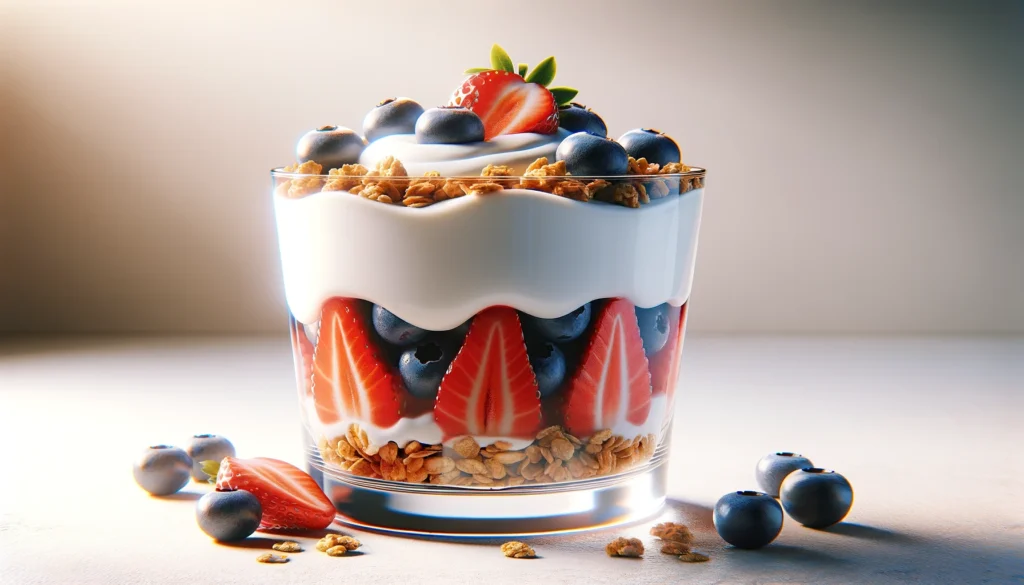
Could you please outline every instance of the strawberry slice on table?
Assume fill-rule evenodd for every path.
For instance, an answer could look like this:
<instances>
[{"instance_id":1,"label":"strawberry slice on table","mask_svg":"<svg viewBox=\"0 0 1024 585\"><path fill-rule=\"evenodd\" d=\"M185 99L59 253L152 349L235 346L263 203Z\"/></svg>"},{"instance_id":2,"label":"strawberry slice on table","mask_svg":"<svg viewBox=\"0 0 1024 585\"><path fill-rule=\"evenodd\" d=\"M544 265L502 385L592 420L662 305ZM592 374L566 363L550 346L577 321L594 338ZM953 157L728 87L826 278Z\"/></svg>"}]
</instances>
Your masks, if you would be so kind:
<instances>
[{"instance_id":1,"label":"strawberry slice on table","mask_svg":"<svg viewBox=\"0 0 1024 585\"><path fill-rule=\"evenodd\" d=\"M290 318L290 330L294 362L298 386L301 393L306 396L312 396L312 371L314 348L306 334L302 324L293 318Z\"/></svg>"},{"instance_id":2,"label":"strawberry slice on table","mask_svg":"<svg viewBox=\"0 0 1024 585\"><path fill-rule=\"evenodd\" d=\"M539 83L527 83L522 76L508 71L488 70L469 76L453 94L447 105L464 107L476 113L484 123L486 141L503 134L529 133L552 134L558 129L558 105L552 92Z\"/></svg>"},{"instance_id":3,"label":"strawberry slice on table","mask_svg":"<svg viewBox=\"0 0 1024 585\"><path fill-rule=\"evenodd\" d=\"M359 301L345 298L332 298L325 303L322 310L318 340L313 360L312 387L317 414L322 423L331 424L344 419L357 419L386 429L399 421L402 392L400 380L373 342L367 313Z\"/></svg>"},{"instance_id":4,"label":"strawberry slice on table","mask_svg":"<svg viewBox=\"0 0 1024 585\"><path fill-rule=\"evenodd\" d=\"M649 414L651 403L651 379L633 304L624 299L614 299L606 304L599 314L579 367L571 380L566 394L565 425L574 436L587 437L600 430L612 428L622 420L637 425L644 424Z\"/></svg>"},{"instance_id":5,"label":"strawberry slice on table","mask_svg":"<svg viewBox=\"0 0 1024 585\"><path fill-rule=\"evenodd\" d=\"M446 438L463 435L472 435L494 437L533 437L541 424L541 405L536 377L530 365L520 320L515 310L507 307L492 307L478 314L473 320L463 346L454 359L440 386L434 409L435 420Z\"/></svg>"},{"instance_id":6,"label":"strawberry slice on table","mask_svg":"<svg viewBox=\"0 0 1024 585\"><path fill-rule=\"evenodd\" d=\"M311 476L287 462L269 458L240 459L226 456L220 463L215 475L217 489L240 489L252 493L260 502L262 509L261 529L324 529L334 521L336 512L334 506ZM204 471L210 468L204 464Z\"/></svg>"},{"instance_id":7,"label":"strawberry slice on table","mask_svg":"<svg viewBox=\"0 0 1024 585\"><path fill-rule=\"evenodd\" d=\"M650 359L650 365L652 381L652 395L656 396L668 393L670 397L674 392L677 381L679 359L680 345L682 341L682 332L685 321L686 308L684 304L681 308L669 307L669 327L668 340L663 348Z\"/></svg>"}]
</instances>

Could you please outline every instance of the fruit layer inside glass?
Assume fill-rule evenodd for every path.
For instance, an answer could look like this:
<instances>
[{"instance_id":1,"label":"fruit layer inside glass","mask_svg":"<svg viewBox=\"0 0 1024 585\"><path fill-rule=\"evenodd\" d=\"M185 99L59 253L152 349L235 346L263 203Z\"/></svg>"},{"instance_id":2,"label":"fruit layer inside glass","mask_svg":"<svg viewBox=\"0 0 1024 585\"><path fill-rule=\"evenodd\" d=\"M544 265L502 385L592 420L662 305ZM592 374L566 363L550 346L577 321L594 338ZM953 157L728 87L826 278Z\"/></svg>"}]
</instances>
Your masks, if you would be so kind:
<instances>
[{"instance_id":1,"label":"fruit layer inside glass","mask_svg":"<svg viewBox=\"0 0 1024 585\"><path fill-rule=\"evenodd\" d=\"M408 323L383 306L358 299L335 296L323 304L319 321L304 324L291 317L292 341L304 421L327 470L386 481L482 488L496 488L590 479L623 473L647 465L666 437L678 373L687 308L666 303L641 309L625 298L598 298L564 315L545 320L506 306L487 307L456 328L433 332Z\"/></svg>"}]
</instances>

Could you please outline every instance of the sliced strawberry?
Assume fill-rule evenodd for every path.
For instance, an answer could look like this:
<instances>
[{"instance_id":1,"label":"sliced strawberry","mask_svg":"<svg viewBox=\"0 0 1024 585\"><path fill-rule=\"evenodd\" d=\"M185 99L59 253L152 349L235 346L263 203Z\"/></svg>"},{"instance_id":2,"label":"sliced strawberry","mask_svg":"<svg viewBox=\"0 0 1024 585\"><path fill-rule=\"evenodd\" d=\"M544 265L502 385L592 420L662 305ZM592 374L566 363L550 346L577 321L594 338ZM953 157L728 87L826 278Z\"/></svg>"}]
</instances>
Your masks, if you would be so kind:
<instances>
[{"instance_id":1,"label":"sliced strawberry","mask_svg":"<svg viewBox=\"0 0 1024 585\"><path fill-rule=\"evenodd\" d=\"M673 377L673 371L678 372L679 343L681 342L679 331L682 324L681 319L685 319L685 307L682 311L678 308L670 306L668 314L669 328L668 339L664 347L650 359L650 366L652 381L652 395L656 396L674 391L674 386L676 381Z\"/></svg>"},{"instance_id":2,"label":"sliced strawberry","mask_svg":"<svg viewBox=\"0 0 1024 585\"><path fill-rule=\"evenodd\" d=\"M555 97L547 88L536 83L528 83L519 75L507 71L489 70L469 76L450 98L448 106L461 106L473 111L482 119L485 129L485 141L502 134L531 133L552 134L558 129L558 109Z\"/></svg>"},{"instance_id":3,"label":"sliced strawberry","mask_svg":"<svg viewBox=\"0 0 1024 585\"><path fill-rule=\"evenodd\" d=\"M290 329L294 363L299 391L304 396L312 396L312 371L314 348L306 334L302 324L293 318L290 318Z\"/></svg>"},{"instance_id":4,"label":"sliced strawberry","mask_svg":"<svg viewBox=\"0 0 1024 585\"><path fill-rule=\"evenodd\" d=\"M565 422L569 431L577 437L587 437L600 430L612 428L624 420L636 425L644 424L648 416L651 403L651 378L633 305L625 299L616 299L609 302L600 312L580 365L569 385L566 395Z\"/></svg>"},{"instance_id":5,"label":"sliced strawberry","mask_svg":"<svg viewBox=\"0 0 1024 585\"><path fill-rule=\"evenodd\" d=\"M447 438L468 434L493 437L533 437L541 422L541 406L536 378L530 366L522 328L516 311L507 307L492 307L478 314L473 320L463 346L456 356L441 383L434 410L435 420Z\"/></svg>"},{"instance_id":6,"label":"sliced strawberry","mask_svg":"<svg viewBox=\"0 0 1024 585\"><path fill-rule=\"evenodd\" d=\"M681 355L683 344L687 314L687 305L685 302L681 307L678 319L678 325L674 336L670 337L670 342L675 341L675 345L673 351L675 358L672 362L672 366L668 377L669 383L667 387L668 399L669 406L667 415L673 411L671 407L673 403L675 390L678 385L681 362Z\"/></svg>"},{"instance_id":7,"label":"sliced strawberry","mask_svg":"<svg viewBox=\"0 0 1024 585\"><path fill-rule=\"evenodd\" d=\"M262 509L261 529L323 529L333 522L336 513L333 505L311 476L290 464L279 460L267 458L241 459L228 457L221 461L216 477L216 488L221 489L240 489L252 493L260 502Z\"/></svg>"},{"instance_id":8,"label":"sliced strawberry","mask_svg":"<svg viewBox=\"0 0 1024 585\"><path fill-rule=\"evenodd\" d=\"M312 388L317 414L322 423L329 424L345 419L355 419L386 428L399 421L402 392L400 381L373 343L369 330L368 318L358 300L333 297L325 303L322 311L318 341L313 361Z\"/></svg>"}]
</instances>

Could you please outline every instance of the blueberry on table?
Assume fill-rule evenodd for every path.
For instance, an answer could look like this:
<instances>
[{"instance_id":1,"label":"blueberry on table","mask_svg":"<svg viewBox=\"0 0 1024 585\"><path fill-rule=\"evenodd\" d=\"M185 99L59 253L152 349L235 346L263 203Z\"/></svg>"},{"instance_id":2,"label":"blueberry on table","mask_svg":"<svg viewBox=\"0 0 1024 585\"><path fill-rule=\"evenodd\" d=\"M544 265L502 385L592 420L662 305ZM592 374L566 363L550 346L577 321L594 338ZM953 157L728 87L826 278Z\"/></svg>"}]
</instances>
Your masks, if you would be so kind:
<instances>
[{"instance_id":1,"label":"blueberry on table","mask_svg":"<svg viewBox=\"0 0 1024 585\"><path fill-rule=\"evenodd\" d=\"M187 484L192 471L193 463L191 459L185 451L176 447L165 445L155 445L147 448L133 466L133 472L135 480L141 487L152 495L163 496L175 493Z\"/></svg>"},{"instance_id":2,"label":"blueberry on table","mask_svg":"<svg viewBox=\"0 0 1024 585\"><path fill-rule=\"evenodd\" d=\"M555 156L557 161L565 161L567 170L571 175L582 176L613 176L626 175L628 168L628 156L622 146L613 140L584 132L577 132L566 137L559 145L556 150Z\"/></svg>"},{"instance_id":3,"label":"blueberry on table","mask_svg":"<svg viewBox=\"0 0 1024 585\"><path fill-rule=\"evenodd\" d=\"M327 174L329 169L339 168L346 164L353 164L358 162L359 157L366 145L365 140L351 129L339 126L327 125L310 131L301 137L296 147L296 157L301 162L314 161L322 165L322 174Z\"/></svg>"},{"instance_id":4,"label":"blueberry on table","mask_svg":"<svg viewBox=\"0 0 1024 585\"><path fill-rule=\"evenodd\" d=\"M765 492L774 497L779 497L780 487L784 479L791 473L799 469L813 467L813 463L808 459L797 453L785 452L775 452L767 455L760 459L755 470L755 478L760 488Z\"/></svg>"},{"instance_id":5,"label":"blueberry on table","mask_svg":"<svg viewBox=\"0 0 1024 585\"><path fill-rule=\"evenodd\" d=\"M246 490L218 489L201 497L197 503L196 510L197 523L204 532L216 540L227 542L245 539L257 529L262 519L262 507L256 496Z\"/></svg>"},{"instance_id":6,"label":"blueberry on table","mask_svg":"<svg viewBox=\"0 0 1024 585\"><path fill-rule=\"evenodd\" d=\"M607 129L606 125L601 117L585 106L575 102L573 102L567 105L559 107L559 127L567 130L571 132L585 132L602 137L607 137Z\"/></svg>"},{"instance_id":7,"label":"blueberry on table","mask_svg":"<svg viewBox=\"0 0 1024 585\"><path fill-rule=\"evenodd\" d=\"M776 500L767 494L753 491L739 491L728 493L720 498L715 506L713 514L713 523L719 535L727 542L739 548L750 549L760 548L772 542L780 532L783 524L783 515L782 508Z\"/></svg>"},{"instance_id":8,"label":"blueberry on table","mask_svg":"<svg viewBox=\"0 0 1024 585\"><path fill-rule=\"evenodd\" d=\"M418 342L426 337L428 331L411 324L379 305L374 305L372 309L372 319L375 330L385 341L394 345L407 346Z\"/></svg>"},{"instance_id":9,"label":"blueberry on table","mask_svg":"<svg viewBox=\"0 0 1024 585\"><path fill-rule=\"evenodd\" d=\"M483 121L476 113L466 108L451 106L427 109L417 120L415 126L415 132L418 142L430 144L457 144L479 142L484 141L485 131Z\"/></svg>"},{"instance_id":10,"label":"blueberry on table","mask_svg":"<svg viewBox=\"0 0 1024 585\"><path fill-rule=\"evenodd\" d=\"M566 374L566 362L564 354L551 342L546 341L528 348L529 360L536 377L541 397L546 397L551 395L561 386Z\"/></svg>"},{"instance_id":11,"label":"blueberry on table","mask_svg":"<svg viewBox=\"0 0 1024 585\"><path fill-rule=\"evenodd\" d=\"M236 453L233 444L227 439L221 436L210 434L197 434L192 437L186 450L193 463L191 475L194 481L201 482L207 482L211 477L203 471L201 465L202 461L220 461L225 457L234 457Z\"/></svg>"},{"instance_id":12,"label":"blueberry on table","mask_svg":"<svg viewBox=\"0 0 1024 585\"><path fill-rule=\"evenodd\" d=\"M438 336L423 341L414 347L403 352L399 359L399 372L409 393L418 398L431 398L437 394L441 381L455 356L457 349L442 337Z\"/></svg>"},{"instance_id":13,"label":"blueberry on table","mask_svg":"<svg viewBox=\"0 0 1024 585\"><path fill-rule=\"evenodd\" d=\"M852 486L844 476L831 470L810 467L791 472L783 481L780 490L780 499L787 514L802 525L813 528L824 528L840 522L847 515L853 504L853 493Z\"/></svg>"},{"instance_id":14,"label":"blueberry on table","mask_svg":"<svg viewBox=\"0 0 1024 585\"><path fill-rule=\"evenodd\" d=\"M617 140L629 155L636 159L645 158L648 163L654 163L664 166L669 163L681 163L681 153L678 145L673 139L657 130L642 128L628 131Z\"/></svg>"},{"instance_id":15,"label":"blueberry on table","mask_svg":"<svg viewBox=\"0 0 1024 585\"><path fill-rule=\"evenodd\" d=\"M669 322L669 305L666 303L650 308L635 307L635 311L645 352L648 358L658 353L667 343L670 329Z\"/></svg>"},{"instance_id":16,"label":"blueberry on table","mask_svg":"<svg viewBox=\"0 0 1024 585\"><path fill-rule=\"evenodd\" d=\"M363 123L363 132L366 139L371 142L388 135L403 134L414 134L417 120L424 112L424 108L416 102L407 98L390 98L381 102L365 116Z\"/></svg>"},{"instance_id":17,"label":"blueberry on table","mask_svg":"<svg viewBox=\"0 0 1024 585\"><path fill-rule=\"evenodd\" d=\"M581 336L589 324L591 317L591 303L588 303L567 314L559 317L549 319L537 318L531 318L532 325L537 332L546 339L557 342L566 342L576 339Z\"/></svg>"}]
</instances>

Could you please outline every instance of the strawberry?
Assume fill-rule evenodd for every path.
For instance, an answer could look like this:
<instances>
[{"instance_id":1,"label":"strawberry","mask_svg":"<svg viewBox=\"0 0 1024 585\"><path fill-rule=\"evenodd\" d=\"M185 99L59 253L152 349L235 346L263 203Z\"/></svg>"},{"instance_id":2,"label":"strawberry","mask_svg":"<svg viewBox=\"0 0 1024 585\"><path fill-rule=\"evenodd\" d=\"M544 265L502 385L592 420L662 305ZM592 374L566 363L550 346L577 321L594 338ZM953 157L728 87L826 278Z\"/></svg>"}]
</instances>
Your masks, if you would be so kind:
<instances>
[{"instance_id":1,"label":"strawberry","mask_svg":"<svg viewBox=\"0 0 1024 585\"><path fill-rule=\"evenodd\" d=\"M649 414L651 402L651 377L632 303L624 299L614 299L606 304L599 314L580 365L566 391L565 422L567 429L577 437L587 437L600 430L613 428L616 424L624 420L636 425L644 424Z\"/></svg>"},{"instance_id":2,"label":"strawberry","mask_svg":"<svg viewBox=\"0 0 1024 585\"><path fill-rule=\"evenodd\" d=\"M216 488L221 489L238 489L250 492L259 500L262 510L261 529L324 529L334 521L336 512L334 506L310 475L284 461L268 458L241 459L227 456L220 463L216 473ZM210 469L204 464L204 470Z\"/></svg>"},{"instance_id":3,"label":"strawberry","mask_svg":"<svg viewBox=\"0 0 1024 585\"><path fill-rule=\"evenodd\" d=\"M307 397L312 395L311 380L314 349L312 344L306 334L301 323L291 317L290 330L296 376L300 393Z\"/></svg>"},{"instance_id":4,"label":"strawberry","mask_svg":"<svg viewBox=\"0 0 1024 585\"><path fill-rule=\"evenodd\" d=\"M681 363L681 355L683 344L687 314L687 304L683 303L678 319L678 325L675 334L670 338L669 343L674 343L672 351L675 359L671 359L672 365L668 377L667 391L669 400L668 410L671 414L675 390L678 385L679 375Z\"/></svg>"},{"instance_id":5,"label":"strawberry","mask_svg":"<svg viewBox=\"0 0 1024 585\"><path fill-rule=\"evenodd\" d=\"M517 312L509 307L492 307L478 314L473 320L463 346L454 359L441 383L434 410L435 420L447 438L463 435L480 435L492 437L533 437L541 422L541 406L536 378L530 366L522 329Z\"/></svg>"},{"instance_id":6,"label":"strawberry","mask_svg":"<svg viewBox=\"0 0 1024 585\"><path fill-rule=\"evenodd\" d=\"M527 83L521 75L507 71L489 70L470 75L453 94L448 103L449 106L462 106L476 113L483 120L485 131L485 140L489 140L498 135L535 132L545 134L554 133L558 127L558 105L552 92L539 83Z\"/></svg>"},{"instance_id":7,"label":"strawberry","mask_svg":"<svg viewBox=\"0 0 1024 585\"><path fill-rule=\"evenodd\" d=\"M672 377L674 372L678 373L678 356L681 339L680 331L685 317L685 305L682 310L674 307L669 307L669 328L668 339L664 347L650 359L650 368L652 380L652 396L673 392L676 380Z\"/></svg>"},{"instance_id":8,"label":"strawberry","mask_svg":"<svg viewBox=\"0 0 1024 585\"><path fill-rule=\"evenodd\" d=\"M386 428L399 421L402 391L400 380L373 344L367 316L358 300L333 297L325 303L321 315L319 336L313 361L312 388L317 414L322 423L329 424L345 419L352 418Z\"/></svg>"}]
</instances>

